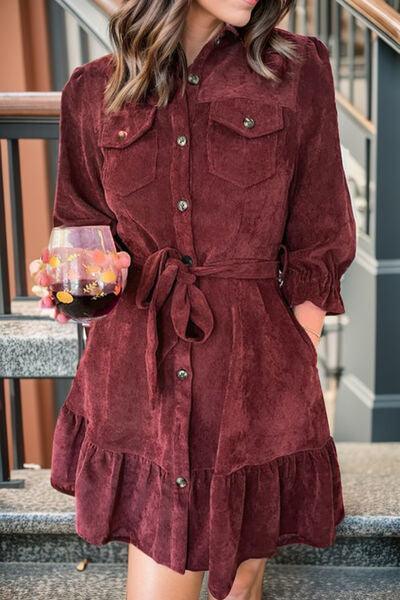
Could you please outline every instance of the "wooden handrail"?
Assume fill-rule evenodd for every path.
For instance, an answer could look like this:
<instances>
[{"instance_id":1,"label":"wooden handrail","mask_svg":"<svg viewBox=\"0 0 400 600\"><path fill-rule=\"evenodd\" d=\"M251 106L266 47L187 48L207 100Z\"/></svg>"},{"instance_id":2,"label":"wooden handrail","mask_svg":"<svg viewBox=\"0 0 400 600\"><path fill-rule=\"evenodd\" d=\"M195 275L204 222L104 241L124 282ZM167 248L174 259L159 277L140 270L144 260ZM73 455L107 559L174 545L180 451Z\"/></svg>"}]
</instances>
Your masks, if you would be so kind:
<instances>
[{"instance_id":1,"label":"wooden handrail","mask_svg":"<svg viewBox=\"0 0 400 600\"><path fill-rule=\"evenodd\" d=\"M368 132L371 137L374 137L376 134L376 125L370 120L363 115L343 94L337 90L335 90L335 98L337 103L354 121L358 123L365 132Z\"/></svg>"},{"instance_id":2,"label":"wooden handrail","mask_svg":"<svg viewBox=\"0 0 400 600\"><path fill-rule=\"evenodd\" d=\"M398 44L400 44L400 14L384 0L345 0L345 4L352 8L365 18L376 28L380 30L388 37Z\"/></svg>"},{"instance_id":3,"label":"wooden handrail","mask_svg":"<svg viewBox=\"0 0 400 600\"><path fill-rule=\"evenodd\" d=\"M0 117L5 116L14 116L18 117L25 116L59 116L60 112L61 91L52 91L48 92L0 92Z\"/></svg>"},{"instance_id":4,"label":"wooden handrail","mask_svg":"<svg viewBox=\"0 0 400 600\"><path fill-rule=\"evenodd\" d=\"M0 117L22 117L26 116L33 117L59 117L60 111L61 92L16 92L12 93L8 92L0 92ZM373 135L375 134L375 126L367 119L336 89L336 99L341 106L345 109Z\"/></svg>"}]
</instances>

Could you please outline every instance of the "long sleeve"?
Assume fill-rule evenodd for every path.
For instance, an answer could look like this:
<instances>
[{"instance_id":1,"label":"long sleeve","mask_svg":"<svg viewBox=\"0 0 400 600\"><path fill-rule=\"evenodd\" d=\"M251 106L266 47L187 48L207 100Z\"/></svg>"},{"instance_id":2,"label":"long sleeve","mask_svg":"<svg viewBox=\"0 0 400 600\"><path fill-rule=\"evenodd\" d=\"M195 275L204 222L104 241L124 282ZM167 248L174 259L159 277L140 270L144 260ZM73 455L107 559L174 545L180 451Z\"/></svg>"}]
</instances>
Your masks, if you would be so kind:
<instances>
[{"instance_id":1,"label":"long sleeve","mask_svg":"<svg viewBox=\"0 0 400 600\"><path fill-rule=\"evenodd\" d=\"M53 214L53 226L68 225L75 226L96 224L110 226L113 234L117 249L123 249L117 234L117 220L115 215L108 205L105 198L101 178L102 155L97 142L98 137L96 129L96 103L90 101L90 92L94 95L94 90L86 86L84 66L77 66L62 89L61 101L57 174Z\"/></svg>"},{"instance_id":2,"label":"long sleeve","mask_svg":"<svg viewBox=\"0 0 400 600\"><path fill-rule=\"evenodd\" d=\"M328 48L317 37L309 36L308 48L299 81L297 102L298 110L298 132L296 165L289 192L288 212L283 241L286 248L286 268L281 290L292 307L309 299L331 316L345 312L340 285L344 273L355 258L356 248L356 225L341 155L333 75L329 59Z\"/></svg>"}]
</instances>

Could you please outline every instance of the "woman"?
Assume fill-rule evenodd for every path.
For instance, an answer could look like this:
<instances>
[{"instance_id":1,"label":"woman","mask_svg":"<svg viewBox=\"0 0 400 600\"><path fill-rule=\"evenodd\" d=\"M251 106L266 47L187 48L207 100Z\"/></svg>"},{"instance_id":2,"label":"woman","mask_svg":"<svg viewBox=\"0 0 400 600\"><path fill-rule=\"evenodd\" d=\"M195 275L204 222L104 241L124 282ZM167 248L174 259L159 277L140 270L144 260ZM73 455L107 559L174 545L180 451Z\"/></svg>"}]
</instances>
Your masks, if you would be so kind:
<instances>
[{"instance_id":1,"label":"woman","mask_svg":"<svg viewBox=\"0 0 400 600\"><path fill-rule=\"evenodd\" d=\"M92 323L87 345L69 393L59 415L54 436L51 481L53 488L76 497L76 532L93 545L119 540L129 543L127 600L190 600L198 597L204 571L208 571L209 599L261 599L264 564L282 545L297 542L323 548L334 543L336 526L344 517L339 465L329 428L317 367L317 348L324 316L344 313L339 281L355 257L355 223L341 158L333 81L327 48L319 39L290 33L276 26L292 3L269 0L128 0L112 18L109 26L116 51L76 68L62 92L58 175L53 225L110 224L119 250L129 251L132 260L123 296L108 317Z\"/></svg>"}]
</instances>

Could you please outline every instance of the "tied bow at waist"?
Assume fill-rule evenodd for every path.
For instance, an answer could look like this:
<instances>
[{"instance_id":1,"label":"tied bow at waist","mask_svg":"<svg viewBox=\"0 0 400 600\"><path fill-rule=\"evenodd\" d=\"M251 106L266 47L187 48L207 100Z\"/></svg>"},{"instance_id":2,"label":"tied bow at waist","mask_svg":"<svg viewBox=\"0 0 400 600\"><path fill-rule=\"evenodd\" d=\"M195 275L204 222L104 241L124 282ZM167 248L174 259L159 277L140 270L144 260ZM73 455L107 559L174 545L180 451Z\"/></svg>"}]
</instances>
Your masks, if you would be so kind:
<instances>
[{"instance_id":1,"label":"tied bow at waist","mask_svg":"<svg viewBox=\"0 0 400 600\"><path fill-rule=\"evenodd\" d=\"M172 247L165 247L147 256L143 264L136 264L142 270L136 294L136 304L138 308L148 309L147 328L147 341L145 358L149 395L153 408L157 392L157 350L159 341L157 315L172 292L170 315L176 336L186 341L197 343L204 343L211 334L214 324L214 317L208 302L203 292L195 283L198 276L246 279L273 278L278 276L279 260L253 259L233 259L205 265L194 266L184 263L178 250ZM191 323L200 334L196 337L188 336L188 327Z\"/></svg>"}]
</instances>

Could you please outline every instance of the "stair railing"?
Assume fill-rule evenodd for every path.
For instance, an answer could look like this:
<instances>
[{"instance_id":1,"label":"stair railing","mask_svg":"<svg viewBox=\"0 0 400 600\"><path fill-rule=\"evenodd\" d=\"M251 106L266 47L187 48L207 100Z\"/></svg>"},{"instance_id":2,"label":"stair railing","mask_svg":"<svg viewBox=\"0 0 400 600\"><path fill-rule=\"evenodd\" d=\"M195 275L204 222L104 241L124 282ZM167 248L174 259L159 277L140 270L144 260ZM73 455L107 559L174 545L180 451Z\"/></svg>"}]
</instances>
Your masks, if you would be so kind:
<instances>
[{"instance_id":1,"label":"stair railing","mask_svg":"<svg viewBox=\"0 0 400 600\"><path fill-rule=\"evenodd\" d=\"M0 93L0 139L7 139L7 155L11 225L11 241L13 252L14 285L16 292L14 299L10 297L10 282L5 203L1 154L0 147L0 330L18 322L53 321L50 316L38 314L37 310L32 315L26 309L26 301L31 299L33 307L38 307L39 297L28 294L28 286L32 286L32 281L27 273L23 225L23 210L19 143L21 139L57 140L59 134L60 92L43 92L21 93ZM0 487L23 487L23 480L10 479L10 474L6 420L4 381L9 380L9 386L14 469L23 468L24 460L23 429L21 403L20 377L10 377L9 373L14 371L14 366L9 364L4 353L0 358ZM85 346L85 329L78 323L77 328L77 361L79 361ZM73 373L64 373L62 377L73 376ZM55 378L54 373L50 373L48 377ZM6 335L2 343L7 343Z\"/></svg>"}]
</instances>

